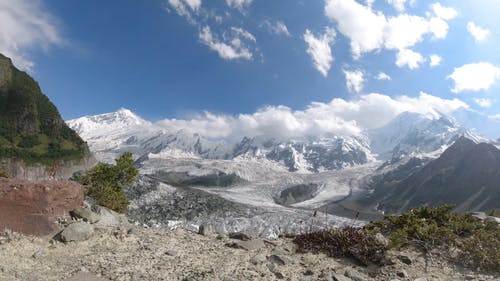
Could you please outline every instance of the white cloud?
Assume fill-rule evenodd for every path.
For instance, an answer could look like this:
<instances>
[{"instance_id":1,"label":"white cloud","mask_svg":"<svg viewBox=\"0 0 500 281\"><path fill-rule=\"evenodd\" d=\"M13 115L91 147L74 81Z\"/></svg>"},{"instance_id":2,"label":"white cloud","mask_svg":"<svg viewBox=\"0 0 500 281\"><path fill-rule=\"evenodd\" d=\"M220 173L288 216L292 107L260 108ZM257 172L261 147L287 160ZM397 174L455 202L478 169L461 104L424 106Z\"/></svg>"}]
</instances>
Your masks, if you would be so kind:
<instances>
[{"instance_id":1,"label":"white cloud","mask_svg":"<svg viewBox=\"0 0 500 281\"><path fill-rule=\"evenodd\" d=\"M491 33L490 30L482 28L478 26L473 22L468 22L467 27L468 32L473 36L476 42L481 42L487 39L487 38L490 34Z\"/></svg>"},{"instance_id":2,"label":"white cloud","mask_svg":"<svg viewBox=\"0 0 500 281\"><path fill-rule=\"evenodd\" d=\"M458 13L454 8L450 7L445 7L443 6L438 2L431 5L431 8L434 14L438 17L444 20L449 20L453 19L458 16Z\"/></svg>"},{"instance_id":3,"label":"white cloud","mask_svg":"<svg viewBox=\"0 0 500 281\"><path fill-rule=\"evenodd\" d=\"M0 52L11 58L16 66L23 70L32 71L35 63L28 58L27 53L30 49L37 48L47 49L52 46L63 45L63 40L60 35L56 22L52 16L45 10L40 1L18 0L14 1L4 0L0 0Z\"/></svg>"},{"instance_id":4,"label":"white cloud","mask_svg":"<svg viewBox=\"0 0 500 281\"><path fill-rule=\"evenodd\" d=\"M474 98L474 100L480 107L487 108L491 107L496 101L496 100L484 98Z\"/></svg>"},{"instance_id":5,"label":"white cloud","mask_svg":"<svg viewBox=\"0 0 500 281\"><path fill-rule=\"evenodd\" d=\"M443 7L439 5L440 9L437 9L439 16L430 14L426 17L422 17L403 13L393 17L386 17L382 12L376 11L353 0L326 0L325 13L330 20L337 22L339 32L350 39L351 49L354 58L358 58L365 53L382 49L399 50L407 49L423 41L425 36L429 35L436 39L444 39L447 35L449 27L445 19L449 19L451 16L450 12L452 8Z\"/></svg>"},{"instance_id":6,"label":"white cloud","mask_svg":"<svg viewBox=\"0 0 500 281\"><path fill-rule=\"evenodd\" d=\"M349 71L347 70L343 70L346 82L346 86L349 91L359 93L363 89L364 83L364 73L360 70Z\"/></svg>"},{"instance_id":7,"label":"white cloud","mask_svg":"<svg viewBox=\"0 0 500 281\"><path fill-rule=\"evenodd\" d=\"M208 46L212 50L217 52L221 58L228 60L235 60L239 59L252 60L253 56L252 52L247 45L248 41L255 42L255 37L250 33L240 28L231 27L232 33L231 35L224 35L222 41L214 36L209 26L205 26L200 30L199 35L201 42Z\"/></svg>"},{"instance_id":8,"label":"white cloud","mask_svg":"<svg viewBox=\"0 0 500 281\"><path fill-rule=\"evenodd\" d=\"M227 5L230 7L240 9L238 10L243 11L246 7L250 6L253 1L254 0L226 0Z\"/></svg>"},{"instance_id":9,"label":"white cloud","mask_svg":"<svg viewBox=\"0 0 500 281\"><path fill-rule=\"evenodd\" d=\"M434 54L430 56L429 59L430 60L429 64L431 67L435 67L440 65L442 61L442 57L438 55Z\"/></svg>"},{"instance_id":10,"label":"white cloud","mask_svg":"<svg viewBox=\"0 0 500 281\"><path fill-rule=\"evenodd\" d=\"M455 85L451 92L458 93L465 91L473 91L475 92L483 90L487 90L493 86L496 81L500 79L500 68L490 63L486 62L467 64L460 67L454 68L454 72L446 78L454 80Z\"/></svg>"},{"instance_id":11,"label":"white cloud","mask_svg":"<svg viewBox=\"0 0 500 281\"><path fill-rule=\"evenodd\" d=\"M185 17L190 23L195 24L196 24L196 20L192 17L192 12L197 13L198 13L200 9L202 4L202 0L169 0L168 2L171 7L181 16Z\"/></svg>"},{"instance_id":12,"label":"white cloud","mask_svg":"<svg viewBox=\"0 0 500 281\"><path fill-rule=\"evenodd\" d=\"M286 25L283 21L278 21L274 24L269 21L270 20L265 20L261 26L264 26L269 32L273 34L280 35L291 36L291 35Z\"/></svg>"},{"instance_id":13,"label":"white cloud","mask_svg":"<svg viewBox=\"0 0 500 281\"><path fill-rule=\"evenodd\" d=\"M401 68L405 66L409 67L410 69L414 69L419 68L422 63L425 62L425 58L419 53L413 51L409 49L404 49L400 51L399 51L396 57L396 65Z\"/></svg>"},{"instance_id":14,"label":"white cloud","mask_svg":"<svg viewBox=\"0 0 500 281\"><path fill-rule=\"evenodd\" d=\"M406 1L407 2L409 1L407 0L386 0L387 2L388 3L394 6L396 9L397 10L401 12L405 10Z\"/></svg>"},{"instance_id":15,"label":"white cloud","mask_svg":"<svg viewBox=\"0 0 500 281\"><path fill-rule=\"evenodd\" d=\"M197 133L213 138L223 138L237 140L244 136L267 136L279 138L294 138L327 134L350 135L358 135L365 130L377 128L382 126L404 111L417 112L432 118L438 118L441 113L448 114L460 108L468 108L467 104L457 99L444 99L421 92L418 97L413 97L402 96L393 98L382 94L373 93L367 95L363 95L354 100L346 100L337 98L328 103L321 103L317 102L311 103L305 110L293 110L285 106L270 106L263 108L252 114L241 114L236 116L224 115L217 115L206 112L202 115L190 120L167 119L159 122L158 124L169 130L176 131L182 129L188 132Z\"/></svg>"},{"instance_id":16,"label":"white cloud","mask_svg":"<svg viewBox=\"0 0 500 281\"><path fill-rule=\"evenodd\" d=\"M382 81L384 80L389 81L393 79L387 74L383 72L379 72L379 73L375 78L378 80L382 80Z\"/></svg>"},{"instance_id":17,"label":"white cloud","mask_svg":"<svg viewBox=\"0 0 500 281\"><path fill-rule=\"evenodd\" d=\"M308 44L307 52L310 56L316 69L324 76L327 76L333 60L331 45L334 41L336 35L335 31L331 28L326 28L325 33L317 37L309 30L307 28L303 36L304 40Z\"/></svg>"}]
</instances>

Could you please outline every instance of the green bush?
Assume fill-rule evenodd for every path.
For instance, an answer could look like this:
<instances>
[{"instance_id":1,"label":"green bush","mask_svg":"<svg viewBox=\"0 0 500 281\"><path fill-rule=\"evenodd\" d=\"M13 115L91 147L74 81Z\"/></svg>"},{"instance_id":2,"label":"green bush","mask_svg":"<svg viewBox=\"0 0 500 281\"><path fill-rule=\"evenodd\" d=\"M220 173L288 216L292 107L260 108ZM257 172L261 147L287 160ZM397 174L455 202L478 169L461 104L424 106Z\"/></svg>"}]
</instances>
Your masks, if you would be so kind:
<instances>
[{"instance_id":1,"label":"green bush","mask_svg":"<svg viewBox=\"0 0 500 281\"><path fill-rule=\"evenodd\" d=\"M385 217L383 221L372 222L365 226L366 230L372 233L380 232L390 238L392 248L404 248L410 246L418 247L426 252L434 248L439 247L444 250L454 248L459 250L460 254L454 257L455 261L470 267L483 269L500 271L500 227L496 222L484 221L475 218L470 214L459 214L452 212L453 206L447 205L433 208L424 206L411 210L399 216L391 215Z\"/></svg>"},{"instance_id":2,"label":"green bush","mask_svg":"<svg viewBox=\"0 0 500 281\"><path fill-rule=\"evenodd\" d=\"M0 169L0 178L10 178L10 175L5 171L1 168Z\"/></svg>"},{"instance_id":3,"label":"green bush","mask_svg":"<svg viewBox=\"0 0 500 281\"><path fill-rule=\"evenodd\" d=\"M95 199L97 204L111 209L121 213L126 211L129 203L123 192L123 187L128 184L132 183L135 179L138 173L138 169L133 166L132 153L125 153L114 161L117 163L114 165L104 163L100 163L90 170L83 176L79 176L75 179L85 186L85 193L90 197Z\"/></svg>"}]
</instances>

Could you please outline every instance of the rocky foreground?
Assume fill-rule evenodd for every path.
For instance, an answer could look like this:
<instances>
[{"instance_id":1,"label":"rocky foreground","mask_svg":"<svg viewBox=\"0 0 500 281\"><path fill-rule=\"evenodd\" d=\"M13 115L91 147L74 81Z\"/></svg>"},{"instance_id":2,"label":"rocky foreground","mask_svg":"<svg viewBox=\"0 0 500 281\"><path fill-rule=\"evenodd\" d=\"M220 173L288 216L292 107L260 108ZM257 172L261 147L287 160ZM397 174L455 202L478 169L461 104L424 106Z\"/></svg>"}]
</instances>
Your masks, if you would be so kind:
<instances>
[{"instance_id":1,"label":"rocky foreground","mask_svg":"<svg viewBox=\"0 0 500 281\"><path fill-rule=\"evenodd\" d=\"M0 281L20 280L24 281L55 280L81 281L88 280L121 280L125 281L150 280L326 280L348 281L373 280L429 280L500 280L500 275L475 272L450 263L439 255L437 251L426 257L418 251L388 252L392 265L381 266L357 266L352 260L331 258L322 254L298 253L291 239L285 238L269 240L247 237L243 234L223 235L211 233L209 229L205 229L200 234L182 229L171 230L159 229L147 229L123 223L112 226L101 226L80 221L69 225L88 225L69 234L65 239L40 238L30 237L7 232L0 236Z\"/></svg>"}]
</instances>

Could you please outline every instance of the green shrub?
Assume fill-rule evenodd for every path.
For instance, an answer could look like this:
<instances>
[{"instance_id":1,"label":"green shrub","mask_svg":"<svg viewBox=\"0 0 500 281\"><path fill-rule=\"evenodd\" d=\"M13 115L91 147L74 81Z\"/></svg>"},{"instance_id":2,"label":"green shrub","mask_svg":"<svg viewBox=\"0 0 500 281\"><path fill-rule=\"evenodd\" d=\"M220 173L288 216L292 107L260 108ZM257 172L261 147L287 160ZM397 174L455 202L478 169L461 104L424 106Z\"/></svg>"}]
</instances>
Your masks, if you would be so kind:
<instances>
[{"instance_id":1,"label":"green shrub","mask_svg":"<svg viewBox=\"0 0 500 281\"><path fill-rule=\"evenodd\" d=\"M10 178L10 175L5 171L1 168L0 169L0 178Z\"/></svg>"},{"instance_id":2,"label":"green shrub","mask_svg":"<svg viewBox=\"0 0 500 281\"><path fill-rule=\"evenodd\" d=\"M380 232L391 239L391 247L400 248L404 248L410 246L418 247L426 252L436 247L440 247L444 250L452 248L457 248L460 252L459 257L454 257L455 261L473 268L480 268L488 270L495 270L500 271L500 227L496 222L482 221L475 218L470 214L459 214L452 212L453 206L446 205L433 208L424 206L411 210L399 216L391 215L385 217L383 221L372 222L365 226L365 230L373 233Z\"/></svg>"},{"instance_id":3,"label":"green shrub","mask_svg":"<svg viewBox=\"0 0 500 281\"><path fill-rule=\"evenodd\" d=\"M133 182L138 174L138 170L133 165L132 153L125 153L117 159L115 165L100 163L90 170L83 176L77 176L75 179L85 186L85 193L90 197L95 199L97 204L109 208L118 212L126 212L129 203L128 200L125 196L123 190L124 186Z\"/></svg>"}]
</instances>

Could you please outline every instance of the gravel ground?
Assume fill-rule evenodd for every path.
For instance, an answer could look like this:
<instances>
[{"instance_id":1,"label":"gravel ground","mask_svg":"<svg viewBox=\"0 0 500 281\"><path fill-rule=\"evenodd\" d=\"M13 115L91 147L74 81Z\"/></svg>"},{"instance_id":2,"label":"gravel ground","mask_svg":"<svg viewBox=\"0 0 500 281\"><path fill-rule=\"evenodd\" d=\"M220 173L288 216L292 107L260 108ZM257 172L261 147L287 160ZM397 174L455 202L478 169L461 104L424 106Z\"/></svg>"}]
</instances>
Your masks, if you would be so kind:
<instances>
[{"instance_id":1,"label":"gravel ground","mask_svg":"<svg viewBox=\"0 0 500 281\"><path fill-rule=\"evenodd\" d=\"M61 243L47 238L37 238L15 235L8 240L4 238L0 241L0 281L23 280L21 281L64 280L80 272L89 272L106 280L236 280L334 280L334 274L343 275L347 272L351 274L351 280L414 280L425 277L427 281L436 280L500 280L499 276L475 273L452 265L436 257L428 261L427 272L425 258L416 252L403 253L413 258L412 264L407 265L395 258L395 265L381 267L375 266L364 267L355 265L350 260L329 258L323 255L295 253L294 246L290 239L264 240L264 247L253 251L232 248L227 245L238 240L231 239L224 235L200 235L183 229L169 230L136 228L127 229L122 227L122 230L107 228L98 229L89 240L80 242ZM396 256L402 253L391 253Z\"/></svg>"}]
</instances>

